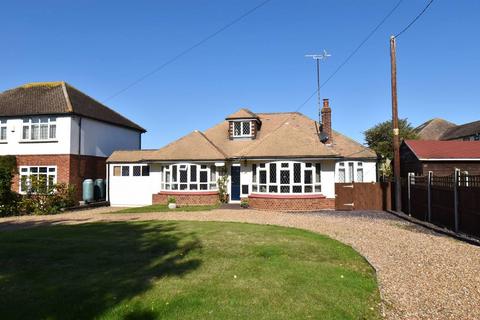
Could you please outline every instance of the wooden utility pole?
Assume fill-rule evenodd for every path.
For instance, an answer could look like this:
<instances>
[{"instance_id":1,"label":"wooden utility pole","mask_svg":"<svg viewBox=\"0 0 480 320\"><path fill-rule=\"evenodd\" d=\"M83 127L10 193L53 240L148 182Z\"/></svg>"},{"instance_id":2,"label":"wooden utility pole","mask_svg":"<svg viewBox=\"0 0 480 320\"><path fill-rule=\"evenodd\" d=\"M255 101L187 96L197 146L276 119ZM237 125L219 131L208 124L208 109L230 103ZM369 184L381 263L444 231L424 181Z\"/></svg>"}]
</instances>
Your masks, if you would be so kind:
<instances>
[{"instance_id":1,"label":"wooden utility pole","mask_svg":"<svg viewBox=\"0 0 480 320\"><path fill-rule=\"evenodd\" d=\"M396 40L394 36L390 36L390 46L391 68L391 83L392 105L392 114L393 136L393 145L394 157L393 161L394 167L394 178L395 200L395 210L399 212L401 209L401 191L400 168L400 154L399 149L400 145L399 136L398 110L397 93L396 51Z\"/></svg>"}]
</instances>

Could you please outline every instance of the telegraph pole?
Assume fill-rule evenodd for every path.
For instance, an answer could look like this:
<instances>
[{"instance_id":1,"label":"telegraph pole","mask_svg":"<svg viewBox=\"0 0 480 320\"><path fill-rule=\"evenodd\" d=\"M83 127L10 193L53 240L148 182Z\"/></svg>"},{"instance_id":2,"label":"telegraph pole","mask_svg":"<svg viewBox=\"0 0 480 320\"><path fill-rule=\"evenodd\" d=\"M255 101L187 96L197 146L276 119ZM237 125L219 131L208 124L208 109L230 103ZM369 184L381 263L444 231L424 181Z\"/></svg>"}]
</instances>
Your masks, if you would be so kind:
<instances>
[{"instance_id":1,"label":"telegraph pole","mask_svg":"<svg viewBox=\"0 0 480 320\"><path fill-rule=\"evenodd\" d=\"M394 164L394 178L395 200L395 209L397 212L401 211L401 195L400 160L400 154L399 149L400 145L399 136L398 110L397 91L397 81L396 58L396 40L395 36L390 36L390 47L391 69L391 84L392 106L392 116L393 138Z\"/></svg>"},{"instance_id":2,"label":"telegraph pole","mask_svg":"<svg viewBox=\"0 0 480 320\"><path fill-rule=\"evenodd\" d=\"M325 60L332 55L328 54L326 50L321 54L309 54L304 56L306 57L310 57L316 60L317 83L317 100L319 116L319 119L321 119L321 108L322 108L320 92L320 60Z\"/></svg>"}]
</instances>

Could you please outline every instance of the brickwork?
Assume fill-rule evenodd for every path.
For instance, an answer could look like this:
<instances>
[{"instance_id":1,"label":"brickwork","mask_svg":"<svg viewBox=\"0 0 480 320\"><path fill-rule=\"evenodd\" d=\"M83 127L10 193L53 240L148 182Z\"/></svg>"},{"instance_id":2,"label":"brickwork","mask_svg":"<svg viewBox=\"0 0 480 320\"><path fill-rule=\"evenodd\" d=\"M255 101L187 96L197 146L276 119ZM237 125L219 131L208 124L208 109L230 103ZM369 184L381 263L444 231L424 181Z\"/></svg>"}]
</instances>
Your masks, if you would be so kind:
<instances>
[{"instance_id":1,"label":"brickwork","mask_svg":"<svg viewBox=\"0 0 480 320\"><path fill-rule=\"evenodd\" d=\"M100 178L105 179L106 175L105 168L106 158L102 157L71 155L16 155L17 163L17 167L24 166L57 166L57 183L68 183L66 184L74 185L77 191L77 199L80 200L82 192L82 181L87 178L96 179ZM12 189L17 192L19 191L19 183L20 179L18 174L14 176Z\"/></svg>"},{"instance_id":2,"label":"brickwork","mask_svg":"<svg viewBox=\"0 0 480 320\"><path fill-rule=\"evenodd\" d=\"M335 209L335 199L326 197L321 195L300 195L298 196L294 195L290 196L262 195L250 195L248 198L250 208L254 209L263 210L288 211L307 211L330 210Z\"/></svg>"},{"instance_id":3,"label":"brickwork","mask_svg":"<svg viewBox=\"0 0 480 320\"><path fill-rule=\"evenodd\" d=\"M322 131L329 137L327 141L324 143L328 144L332 144L333 142L332 130L331 109L329 105L329 100L327 99L323 99L323 107L321 111L322 121Z\"/></svg>"},{"instance_id":4,"label":"brickwork","mask_svg":"<svg viewBox=\"0 0 480 320\"><path fill-rule=\"evenodd\" d=\"M216 205L219 201L219 196L218 192L214 191L215 192L161 192L157 194L152 194L152 204L167 204L167 197L171 196L175 197L177 205L181 206L184 205L189 205L193 206L198 205Z\"/></svg>"}]
</instances>

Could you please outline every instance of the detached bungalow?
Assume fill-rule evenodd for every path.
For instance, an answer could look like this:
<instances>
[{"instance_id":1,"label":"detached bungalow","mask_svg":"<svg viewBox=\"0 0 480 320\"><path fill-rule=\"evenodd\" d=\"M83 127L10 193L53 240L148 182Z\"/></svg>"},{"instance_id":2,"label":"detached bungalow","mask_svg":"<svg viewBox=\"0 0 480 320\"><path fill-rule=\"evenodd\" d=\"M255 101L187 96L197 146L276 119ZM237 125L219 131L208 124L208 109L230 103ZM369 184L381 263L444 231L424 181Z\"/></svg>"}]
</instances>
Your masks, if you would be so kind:
<instances>
[{"instance_id":1,"label":"detached bungalow","mask_svg":"<svg viewBox=\"0 0 480 320\"><path fill-rule=\"evenodd\" d=\"M218 203L219 193L217 181L220 176L227 175L228 180L227 187L229 203L237 203L247 197L251 207L261 209L292 210L310 210L331 209L335 208L335 182L375 182L377 178L376 157L374 152L331 128L331 109L326 98L321 111L322 125L300 113L254 113L246 109L241 109L228 117L221 123L203 132L194 131L158 150L116 151L107 160L109 200L113 206L135 206L156 203L166 203L168 196L174 196L178 204L200 205Z\"/></svg>"}]
</instances>

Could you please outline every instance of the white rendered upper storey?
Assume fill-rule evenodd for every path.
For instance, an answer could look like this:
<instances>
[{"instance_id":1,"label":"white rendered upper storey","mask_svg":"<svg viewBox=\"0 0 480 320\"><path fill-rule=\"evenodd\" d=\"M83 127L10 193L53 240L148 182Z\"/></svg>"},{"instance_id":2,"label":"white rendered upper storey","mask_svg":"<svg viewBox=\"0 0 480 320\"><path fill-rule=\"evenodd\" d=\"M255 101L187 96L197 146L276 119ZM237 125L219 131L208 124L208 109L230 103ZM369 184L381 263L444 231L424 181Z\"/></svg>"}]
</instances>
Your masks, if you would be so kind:
<instances>
[{"instance_id":1,"label":"white rendered upper storey","mask_svg":"<svg viewBox=\"0 0 480 320\"><path fill-rule=\"evenodd\" d=\"M115 150L137 150L141 148L141 135L145 130L112 110L101 104L65 83L44 83L27 85L0 93L0 155L36 155L71 154L107 157Z\"/></svg>"}]
</instances>

